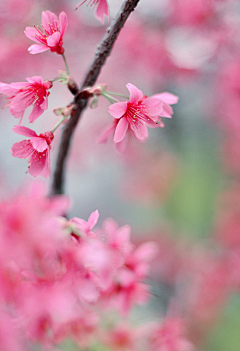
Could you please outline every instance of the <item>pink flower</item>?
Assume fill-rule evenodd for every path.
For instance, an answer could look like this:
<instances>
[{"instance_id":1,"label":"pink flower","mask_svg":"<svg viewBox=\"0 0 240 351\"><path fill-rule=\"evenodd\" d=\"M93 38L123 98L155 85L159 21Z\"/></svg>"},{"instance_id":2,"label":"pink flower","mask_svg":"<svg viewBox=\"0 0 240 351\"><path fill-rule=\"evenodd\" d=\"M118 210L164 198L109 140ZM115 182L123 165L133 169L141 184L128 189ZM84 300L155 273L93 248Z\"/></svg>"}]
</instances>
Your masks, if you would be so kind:
<instances>
[{"instance_id":1,"label":"pink flower","mask_svg":"<svg viewBox=\"0 0 240 351\"><path fill-rule=\"evenodd\" d=\"M98 140L99 143L105 143L111 135L114 134L114 141L115 143L119 152L125 151L127 138L132 135L138 140L143 141L148 137L147 125L152 128L160 127L164 127L161 117L171 118L173 111L170 105L177 103L178 97L172 94L165 92L148 98L136 87L128 82L127 87L130 93L129 101L121 102L112 104L109 108L109 112L115 119L111 125L105 131Z\"/></svg>"},{"instance_id":2,"label":"pink flower","mask_svg":"<svg viewBox=\"0 0 240 351\"><path fill-rule=\"evenodd\" d=\"M89 0L88 5L95 7L96 7L96 10L95 15L98 20L102 23L104 23L104 16L105 14L108 19L109 17L108 4L106 0ZM76 8L77 9L84 3L88 0L85 0L81 2Z\"/></svg>"},{"instance_id":3,"label":"pink flower","mask_svg":"<svg viewBox=\"0 0 240 351\"><path fill-rule=\"evenodd\" d=\"M21 126L16 126L12 129L15 133L26 136L31 137L31 139L22 141L14 144L11 151L14 157L24 158L29 158L29 163L28 172L35 177L41 174L44 178L50 176L50 155L51 143L54 137L53 133L49 131L43 134L38 135L32 130L28 128Z\"/></svg>"},{"instance_id":4,"label":"pink flower","mask_svg":"<svg viewBox=\"0 0 240 351\"><path fill-rule=\"evenodd\" d=\"M159 117L163 111L163 104L160 99L156 98L145 98L140 90L129 82L126 86L129 91L130 95L129 101L126 101L112 104L109 108L109 113L114 117L119 120L115 130L114 139L114 143L119 143L125 138L127 131L130 131L138 140L142 141L146 139L148 135L147 125L154 128L163 126L159 122Z\"/></svg>"},{"instance_id":5,"label":"pink flower","mask_svg":"<svg viewBox=\"0 0 240 351\"><path fill-rule=\"evenodd\" d=\"M65 12L61 12L59 16L59 21L55 14L49 11L45 11L47 12L42 12L42 28L36 27L26 27L25 34L28 38L40 44L35 44L30 46L28 50L31 54L35 54L40 53L46 51L50 49L52 52L56 52L59 54L64 54L64 48L62 47L63 43L63 36L65 33L67 26L67 17Z\"/></svg>"},{"instance_id":6,"label":"pink flower","mask_svg":"<svg viewBox=\"0 0 240 351\"><path fill-rule=\"evenodd\" d=\"M156 326L152 332L151 338L151 350L154 351L194 351L195 349L192 343L185 337L184 332L184 321L180 318L174 317L176 318L171 318L167 317L162 325Z\"/></svg>"},{"instance_id":7,"label":"pink flower","mask_svg":"<svg viewBox=\"0 0 240 351\"><path fill-rule=\"evenodd\" d=\"M84 234L91 237L96 237L96 235L92 230L95 226L96 225L99 218L99 214L98 210L94 210L96 211L92 212L88 219L88 221L86 221L83 219L76 217L72 218L69 222L70 226L73 223L76 227L77 233L78 231L77 236Z\"/></svg>"},{"instance_id":8,"label":"pink flower","mask_svg":"<svg viewBox=\"0 0 240 351\"><path fill-rule=\"evenodd\" d=\"M10 113L16 118L20 118L20 124L23 117L25 109L29 106L33 104L33 109L29 117L29 122L32 123L48 108L48 95L51 94L47 91L53 86L52 82L48 81L43 82L42 77L38 76L34 76L30 78L26 78L27 82L22 82L7 84L0 82L0 93L6 95L10 105Z\"/></svg>"}]
</instances>

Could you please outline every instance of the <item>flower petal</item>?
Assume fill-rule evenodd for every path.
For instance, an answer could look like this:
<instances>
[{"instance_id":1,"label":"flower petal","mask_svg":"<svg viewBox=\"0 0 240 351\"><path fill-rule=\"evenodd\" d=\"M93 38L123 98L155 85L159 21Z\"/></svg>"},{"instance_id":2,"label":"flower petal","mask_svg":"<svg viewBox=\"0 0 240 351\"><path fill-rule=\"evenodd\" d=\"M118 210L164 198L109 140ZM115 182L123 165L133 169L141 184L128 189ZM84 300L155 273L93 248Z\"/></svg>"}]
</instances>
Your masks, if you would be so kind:
<instances>
[{"instance_id":1,"label":"flower petal","mask_svg":"<svg viewBox=\"0 0 240 351\"><path fill-rule=\"evenodd\" d=\"M43 100L40 104L41 109L46 110L48 107L48 99L46 96L45 100L43 97Z\"/></svg>"},{"instance_id":2,"label":"flower petal","mask_svg":"<svg viewBox=\"0 0 240 351\"><path fill-rule=\"evenodd\" d=\"M10 105L11 109L15 110L16 111L22 111L24 110L33 103L35 99L33 90L28 89L18 93L16 96L14 96L12 100Z\"/></svg>"},{"instance_id":3,"label":"flower petal","mask_svg":"<svg viewBox=\"0 0 240 351\"><path fill-rule=\"evenodd\" d=\"M171 118L173 113L173 110L170 105L164 102L163 103L163 111L161 113L161 117Z\"/></svg>"},{"instance_id":4,"label":"flower petal","mask_svg":"<svg viewBox=\"0 0 240 351\"><path fill-rule=\"evenodd\" d=\"M90 229L94 229L92 228L96 225L99 218L99 214L98 210L95 210L94 213L93 211L89 217L87 222L90 227Z\"/></svg>"},{"instance_id":5,"label":"flower petal","mask_svg":"<svg viewBox=\"0 0 240 351\"><path fill-rule=\"evenodd\" d=\"M140 100L142 99L143 95L142 91L137 88L137 87L130 83L129 82L126 86L129 91L130 95L129 102L132 103L136 103Z\"/></svg>"},{"instance_id":6,"label":"flower petal","mask_svg":"<svg viewBox=\"0 0 240 351\"><path fill-rule=\"evenodd\" d=\"M178 102L179 98L179 97L173 94L166 92L165 92L151 96L154 98L158 98L165 102L166 103L171 105L172 104L176 104Z\"/></svg>"},{"instance_id":7,"label":"flower petal","mask_svg":"<svg viewBox=\"0 0 240 351\"><path fill-rule=\"evenodd\" d=\"M37 136L36 132L26 127L22 126L14 126L12 130L14 131L12 132L19 134L19 135L23 135L29 137L37 137Z\"/></svg>"},{"instance_id":8,"label":"flower petal","mask_svg":"<svg viewBox=\"0 0 240 351\"><path fill-rule=\"evenodd\" d=\"M20 142L14 144L11 149L12 155L14 157L22 158L23 159L27 158L31 155L34 150L29 140L24 140Z\"/></svg>"},{"instance_id":9,"label":"flower petal","mask_svg":"<svg viewBox=\"0 0 240 351\"><path fill-rule=\"evenodd\" d=\"M60 32L56 32L54 33L50 36L47 39L47 43L49 47L56 47L59 43L61 37Z\"/></svg>"},{"instance_id":10,"label":"flower petal","mask_svg":"<svg viewBox=\"0 0 240 351\"><path fill-rule=\"evenodd\" d=\"M142 112L147 115L152 116L159 116L163 110L163 104L161 101L161 100L154 98L150 97L152 98L146 98L142 103L140 106L141 106L141 112Z\"/></svg>"},{"instance_id":11,"label":"flower petal","mask_svg":"<svg viewBox=\"0 0 240 351\"><path fill-rule=\"evenodd\" d=\"M43 171L41 173L42 176L46 178L50 176L51 175L50 170L50 152L49 148L46 152L46 156L45 165Z\"/></svg>"},{"instance_id":12,"label":"flower petal","mask_svg":"<svg viewBox=\"0 0 240 351\"><path fill-rule=\"evenodd\" d=\"M29 117L29 122L32 123L45 111L41 108L42 107L38 105L34 105L33 109Z\"/></svg>"},{"instance_id":13,"label":"flower petal","mask_svg":"<svg viewBox=\"0 0 240 351\"><path fill-rule=\"evenodd\" d=\"M126 118L124 117L120 119L116 127L115 133L114 136L114 142L117 143L123 140L126 134L128 127L128 122Z\"/></svg>"},{"instance_id":14,"label":"flower petal","mask_svg":"<svg viewBox=\"0 0 240 351\"><path fill-rule=\"evenodd\" d=\"M31 142L32 144L34 149L39 152L42 152L48 148L48 146L47 142L44 138L40 137L36 136L38 137L33 137L31 138Z\"/></svg>"},{"instance_id":15,"label":"flower petal","mask_svg":"<svg viewBox=\"0 0 240 351\"><path fill-rule=\"evenodd\" d=\"M105 14L108 19L109 19L108 5L106 0L100 0L97 8L95 14L96 18L102 23L104 23L104 16Z\"/></svg>"},{"instance_id":16,"label":"flower petal","mask_svg":"<svg viewBox=\"0 0 240 351\"><path fill-rule=\"evenodd\" d=\"M116 125L112 124L106 128L100 136L97 141L99 144L106 143L111 135L113 134L115 127L115 126Z\"/></svg>"},{"instance_id":17,"label":"flower petal","mask_svg":"<svg viewBox=\"0 0 240 351\"><path fill-rule=\"evenodd\" d=\"M58 23L58 19L56 15L50 11L49 11L44 12L43 10L42 15L42 25L44 29L48 29L46 30L51 33L51 26L56 23L57 25Z\"/></svg>"},{"instance_id":18,"label":"flower petal","mask_svg":"<svg viewBox=\"0 0 240 351\"><path fill-rule=\"evenodd\" d=\"M126 100L125 102L121 102L112 104L109 108L108 111L113 117L117 118L117 119L122 117L125 113L127 109L128 103Z\"/></svg>"},{"instance_id":19,"label":"flower petal","mask_svg":"<svg viewBox=\"0 0 240 351\"><path fill-rule=\"evenodd\" d=\"M41 174L43 171L44 170L47 158L47 152L41 153L37 153L37 152L33 154L29 161L29 165L28 172L35 177Z\"/></svg>"},{"instance_id":20,"label":"flower petal","mask_svg":"<svg viewBox=\"0 0 240 351\"><path fill-rule=\"evenodd\" d=\"M44 81L43 83L43 78L40 76L32 76L34 77L29 77L25 79L29 82L29 83L43 85Z\"/></svg>"},{"instance_id":21,"label":"flower petal","mask_svg":"<svg viewBox=\"0 0 240 351\"><path fill-rule=\"evenodd\" d=\"M133 131L135 135L138 140L142 141L148 137L148 131L147 127L145 123L141 123L135 124L137 123L133 124L135 123L131 124L131 128Z\"/></svg>"},{"instance_id":22,"label":"flower petal","mask_svg":"<svg viewBox=\"0 0 240 351\"><path fill-rule=\"evenodd\" d=\"M24 113L24 111L16 111L10 108L10 113L16 118L20 118L20 120L19 125L21 123Z\"/></svg>"},{"instance_id":23,"label":"flower petal","mask_svg":"<svg viewBox=\"0 0 240 351\"><path fill-rule=\"evenodd\" d=\"M37 32L36 28L32 27L26 27L25 31L24 32L24 33L29 39L34 41L35 42L39 42L37 38Z\"/></svg>"},{"instance_id":24,"label":"flower petal","mask_svg":"<svg viewBox=\"0 0 240 351\"><path fill-rule=\"evenodd\" d=\"M67 17L66 13L62 11L59 16L59 20L60 30L59 28L60 32L62 38L63 36L64 35L67 28L68 23L67 21Z\"/></svg>"},{"instance_id":25,"label":"flower petal","mask_svg":"<svg viewBox=\"0 0 240 351\"><path fill-rule=\"evenodd\" d=\"M47 51L48 50L50 49L46 46L44 45L35 44L31 45L28 49L29 53L32 54L36 54Z\"/></svg>"}]
</instances>

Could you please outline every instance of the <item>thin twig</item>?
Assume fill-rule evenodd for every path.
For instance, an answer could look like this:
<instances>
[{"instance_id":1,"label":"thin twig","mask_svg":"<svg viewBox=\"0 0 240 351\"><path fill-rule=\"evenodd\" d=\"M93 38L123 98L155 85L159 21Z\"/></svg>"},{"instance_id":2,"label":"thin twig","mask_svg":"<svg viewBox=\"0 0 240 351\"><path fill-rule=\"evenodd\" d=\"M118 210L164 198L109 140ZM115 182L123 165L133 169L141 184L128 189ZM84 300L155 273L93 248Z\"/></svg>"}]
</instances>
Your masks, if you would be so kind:
<instances>
[{"instance_id":1,"label":"thin twig","mask_svg":"<svg viewBox=\"0 0 240 351\"><path fill-rule=\"evenodd\" d=\"M81 86L80 91L85 87L92 86L94 85L107 58L110 54L118 35L132 11L134 10L140 0L125 0L116 16L97 49L94 60L92 62L88 70ZM72 139L73 134L79 120L83 111L87 105L88 99L83 99L81 93L75 96L74 102L77 106L77 108L66 125L63 131L60 143L52 185L51 194L63 194L64 190L65 166Z\"/></svg>"}]
</instances>

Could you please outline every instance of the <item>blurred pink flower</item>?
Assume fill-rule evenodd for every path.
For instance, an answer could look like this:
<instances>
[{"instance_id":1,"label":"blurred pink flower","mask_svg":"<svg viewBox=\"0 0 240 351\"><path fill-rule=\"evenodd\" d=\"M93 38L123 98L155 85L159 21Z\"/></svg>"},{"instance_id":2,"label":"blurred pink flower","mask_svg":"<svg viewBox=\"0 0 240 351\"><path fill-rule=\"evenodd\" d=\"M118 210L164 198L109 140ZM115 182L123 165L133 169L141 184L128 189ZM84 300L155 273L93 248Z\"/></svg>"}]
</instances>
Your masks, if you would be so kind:
<instances>
[{"instance_id":1,"label":"blurred pink flower","mask_svg":"<svg viewBox=\"0 0 240 351\"><path fill-rule=\"evenodd\" d=\"M70 225L73 224L75 225L78 233L77 232L77 236L83 234L92 237L96 238L96 235L92 230L97 223L97 222L99 218L99 214L98 210L94 210L96 211L92 212L88 219L88 221L86 221L83 219L76 217L72 218L69 222ZM73 233L73 236L76 236L75 233Z\"/></svg>"},{"instance_id":2,"label":"blurred pink flower","mask_svg":"<svg viewBox=\"0 0 240 351\"><path fill-rule=\"evenodd\" d=\"M14 157L24 158L29 158L29 165L28 172L35 177L41 174L44 178L50 176L50 155L51 143L54 137L53 133L49 131L43 134L38 135L32 130L28 128L21 126L16 126L12 129L15 133L26 136L31 137L31 139L22 141L14 144L11 151Z\"/></svg>"},{"instance_id":3,"label":"blurred pink flower","mask_svg":"<svg viewBox=\"0 0 240 351\"><path fill-rule=\"evenodd\" d=\"M49 11L45 11L47 12L42 12L42 29L37 26L31 27L26 27L24 32L27 37L32 40L41 44L35 44L30 46L28 50L31 54L35 54L50 50L59 54L64 54L64 48L62 47L63 43L63 36L67 28L67 17L65 12L61 12L58 19L56 15Z\"/></svg>"},{"instance_id":4,"label":"blurred pink flower","mask_svg":"<svg viewBox=\"0 0 240 351\"><path fill-rule=\"evenodd\" d=\"M48 95L51 94L47 91L53 86L52 82L48 81L43 81L42 77L38 76L34 76L29 78L26 78L27 82L21 82L8 84L0 82L0 93L5 94L10 101L8 105L10 105L10 113L16 118L20 118L20 124L23 117L25 109L29 106L33 104L33 109L29 117L29 122L32 123L48 108Z\"/></svg>"},{"instance_id":5,"label":"blurred pink flower","mask_svg":"<svg viewBox=\"0 0 240 351\"><path fill-rule=\"evenodd\" d=\"M104 23L104 16L105 14L108 19L109 17L108 5L107 0L89 0L88 5L95 7L96 7L96 10L95 15L98 20L102 23ZM88 0L85 0L81 2L76 8L77 9L84 3Z\"/></svg>"},{"instance_id":6,"label":"blurred pink flower","mask_svg":"<svg viewBox=\"0 0 240 351\"><path fill-rule=\"evenodd\" d=\"M185 338L184 331L185 327L184 322L181 318L175 317L167 317L162 325L156 326L153 330L151 337L151 344L152 344L150 349L153 351L194 351L194 347L192 343Z\"/></svg>"}]
</instances>

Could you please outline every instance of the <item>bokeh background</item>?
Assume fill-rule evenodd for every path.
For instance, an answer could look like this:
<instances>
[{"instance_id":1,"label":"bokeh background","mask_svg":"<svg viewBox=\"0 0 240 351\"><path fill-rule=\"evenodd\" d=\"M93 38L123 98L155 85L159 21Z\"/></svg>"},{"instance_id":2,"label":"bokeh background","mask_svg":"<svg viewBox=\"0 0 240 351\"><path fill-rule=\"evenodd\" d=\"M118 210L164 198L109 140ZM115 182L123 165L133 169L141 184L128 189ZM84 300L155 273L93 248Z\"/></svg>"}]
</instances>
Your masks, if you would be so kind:
<instances>
[{"instance_id":1,"label":"bokeh background","mask_svg":"<svg viewBox=\"0 0 240 351\"><path fill-rule=\"evenodd\" d=\"M110 57L102 70L98 83L107 83L108 90L127 95L125 84L131 82L149 96L166 90L179 96L179 103L173 106L174 112L173 118L165 121L165 129L151 129L149 138L144 144L131 139L126 153L120 154L111 140L106 144L98 144L97 140L111 120L108 110L109 103L102 98L96 109L85 111L76 131L67 165L66 192L72 199L72 209L70 215L87 219L92 210L99 209L100 221L111 216L120 224L131 224L133 237L140 242L146 239L158 240L160 249L159 256L154 262L151 279L154 297L146 310L136 312L136 316L147 319L156 314L165 314L170 301L175 300L188 323L188 334L198 350L213 351L239 351L240 347L240 183L240 118L240 3L236 0L140 0L139 6L131 16L120 34ZM26 49L33 43L24 35L24 27L40 24L42 11L49 10L58 14L64 10L68 17L68 28L64 38L64 47L71 74L77 82L81 82L108 25L107 20L103 26L95 18L91 7L84 5L76 11L77 0L10 0L0 3L0 81L7 83L22 81L27 77L40 75L45 79L55 78L64 66L62 58L50 52L31 56ZM13 144L22 138L12 132L12 127L18 123L6 108L0 110L0 172L1 196L5 197L22 187L33 179L27 172L27 162L12 157L10 151ZM52 129L58 119L52 111L57 107L65 107L73 98L64 85L56 82L49 97L49 109L32 125L27 122L30 109L26 111L22 124L40 133ZM122 4L121 0L109 0L110 22ZM54 141L51 165L54 169L60 134L59 130ZM7 103L0 97L1 107ZM43 180L48 185L52 179Z\"/></svg>"}]
</instances>

